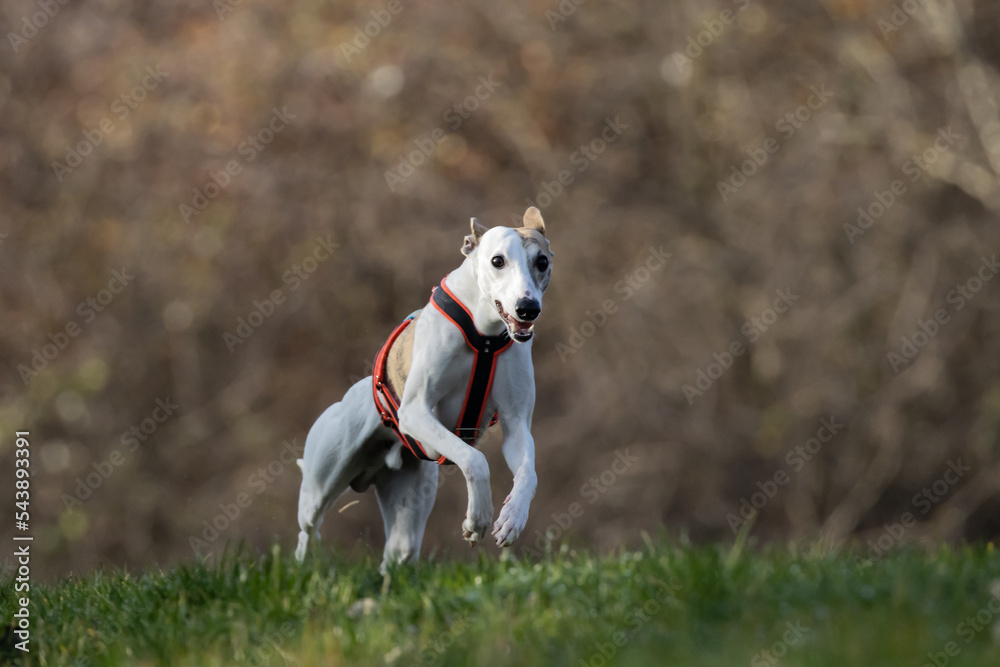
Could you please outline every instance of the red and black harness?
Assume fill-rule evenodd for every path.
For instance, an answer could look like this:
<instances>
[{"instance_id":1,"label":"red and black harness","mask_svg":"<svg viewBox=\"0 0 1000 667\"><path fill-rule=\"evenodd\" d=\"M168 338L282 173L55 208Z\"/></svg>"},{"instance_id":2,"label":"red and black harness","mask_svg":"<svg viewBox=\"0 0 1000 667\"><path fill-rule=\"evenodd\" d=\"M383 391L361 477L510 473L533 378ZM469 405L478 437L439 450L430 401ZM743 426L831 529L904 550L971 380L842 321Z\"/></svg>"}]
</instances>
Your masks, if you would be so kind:
<instances>
[{"instance_id":1,"label":"red and black harness","mask_svg":"<svg viewBox=\"0 0 1000 667\"><path fill-rule=\"evenodd\" d=\"M475 326L471 312L447 287L444 280L433 290L430 301L445 317L461 330L468 345L476 353L463 407L454 433L469 445L473 445L478 437L484 411L493 383L499 354L507 350L513 342L506 333L496 336L484 336ZM454 463L442 456L437 459L429 457L419 441L405 434L400 430L398 417L399 399L386 383L388 355L393 344L414 319L412 314L396 328L379 352L374 363L373 378L373 396L384 425L392 429L404 444L418 458L446 465ZM499 414L495 413L489 425L497 422Z\"/></svg>"}]
</instances>

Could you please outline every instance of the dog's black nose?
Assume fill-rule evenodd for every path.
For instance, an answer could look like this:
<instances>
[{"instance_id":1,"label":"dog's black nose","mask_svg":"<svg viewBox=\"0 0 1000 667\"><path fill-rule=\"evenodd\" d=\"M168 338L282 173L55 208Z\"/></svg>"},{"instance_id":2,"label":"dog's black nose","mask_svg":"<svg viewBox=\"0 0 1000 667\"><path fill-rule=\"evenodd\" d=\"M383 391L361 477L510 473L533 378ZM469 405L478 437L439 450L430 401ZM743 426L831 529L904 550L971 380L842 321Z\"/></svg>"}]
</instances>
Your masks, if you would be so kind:
<instances>
[{"instance_id":1,"label":"dog's black nose","mask_svg":"<svg viewBox=\"0 0 1000 667\"><path fill-rule=\"evenodd\" d=\"M515 304L515 312L519 320L524 321L534 321L539 315L541 311L540 304L535 299L520 298Z\"/></svg>"}]
</instances>

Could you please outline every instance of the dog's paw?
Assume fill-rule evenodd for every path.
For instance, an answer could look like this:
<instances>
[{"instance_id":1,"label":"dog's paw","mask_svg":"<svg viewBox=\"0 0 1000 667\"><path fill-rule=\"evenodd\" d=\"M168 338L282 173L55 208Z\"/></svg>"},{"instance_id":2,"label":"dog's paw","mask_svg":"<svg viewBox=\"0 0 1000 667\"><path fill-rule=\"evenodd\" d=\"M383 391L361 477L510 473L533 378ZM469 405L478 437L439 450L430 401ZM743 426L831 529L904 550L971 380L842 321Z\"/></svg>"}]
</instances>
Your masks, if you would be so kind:
<instances>
[{"instance_id":1,"label":"dog's paw","mask_svg":"<svg viewBox=\"0 0 1000 667\"><path fill-rule=\"evenodd\" d=\"M521 534L526 524L528 517L528 507L517 501L512 502L509 495L507 500L501 510L498 518L493 527L492 534L496 539L498 547L509 547Z\"/></svg>"},{"instance_id":2,"label":"dog's paw","mask_svg":"<svg viewBox=\"0 0 1000 667\"><path fill-rule=\"evenodd\" d=\"M463 521L462 528L463 539L469 542L472 547L475 547L477 543L484 539L489 528L492 517L492 508L489 508L489 514L483 514L479 516L473 515L475 518L467 518Z\"/></svg>"}]
</instances>

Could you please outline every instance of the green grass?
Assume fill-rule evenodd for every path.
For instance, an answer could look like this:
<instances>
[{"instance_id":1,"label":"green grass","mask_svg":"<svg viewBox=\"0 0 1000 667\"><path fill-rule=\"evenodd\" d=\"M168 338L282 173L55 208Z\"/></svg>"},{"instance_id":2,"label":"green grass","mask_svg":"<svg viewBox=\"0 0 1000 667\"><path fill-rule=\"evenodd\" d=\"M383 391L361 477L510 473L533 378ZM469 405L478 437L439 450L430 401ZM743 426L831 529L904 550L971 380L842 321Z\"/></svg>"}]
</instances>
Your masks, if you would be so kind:
<instances>
[{"instance_id":1,"label":"green grass","mask_svg":"<svg viewBox=\"0 0 1000 667\"><path fill-rule=\"evenodd\" d=\"M990 610L991 588L1000 597L1000 559L990 545L926 552L900 547L870 567L859 570L851 554L802 553L793 547L750 551L649 542L644 550L602 556L565 549L538 562L482 558L475 564L433 562L397 569L383 580L375 563L339 560L319 553L300 566L276 547L266 556L230 555L216 564L192 564L166 572L105 572L33 587L33 643L28 665L338 665L612 665L910 665L920 667L953 640L960 653L947 659L950 665L1000 665L1000 615ZM0 581L0 609L8 620L14 604L11 581ZM760 653L788 638L774 662ZM979 612L981 619L965 629L958 625Z\"/></svg>"}]
</instances>

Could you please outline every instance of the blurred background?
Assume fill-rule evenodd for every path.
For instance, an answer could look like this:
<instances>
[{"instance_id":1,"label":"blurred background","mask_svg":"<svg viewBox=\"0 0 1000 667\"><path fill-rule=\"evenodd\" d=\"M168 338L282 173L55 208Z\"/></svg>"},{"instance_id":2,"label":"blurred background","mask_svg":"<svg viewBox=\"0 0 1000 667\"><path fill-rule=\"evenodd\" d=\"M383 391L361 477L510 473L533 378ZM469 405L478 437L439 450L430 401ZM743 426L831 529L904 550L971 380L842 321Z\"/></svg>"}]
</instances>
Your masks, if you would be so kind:
<instances>
[{"instance_id":1,"label":"blurred background","mask_svg":"<svg viewBox=\"0 0 1000 667\"><path fill-rule=\"evenodd\" d=\"M2 0L0 64L0 356L0 489L12 506L14 431L30 430L35 574L50 578L109 565L170 565L242 540L257 548L295 544L299 471L291 462L316 417L370 370L371 360L396 323L427 301L431 287L458 264L470 215L490 226L513 225L530 203L542 209L554 253L554 277L533 345L538 394L534 421L539 485L528 526L513 552L528 558L563 543L604 549L640 544L642 531L726 542L756 507L753 539L891 548L898 542L993 539L1000 528L1000 280L993 280L1000 243L1000 10L988 0L625 2L524 1L508 4L392 1L321 3ZM380 557L384 537L374 494L347 493L326 518L323 547ZM444 558L475 558L460 537L466 487L455 469L445 475L423 549ZM486 443L497 509L512 483L496 443ZM12 517L0 526L0 540L14 532Z\"/></svg>"}]
</instances>

